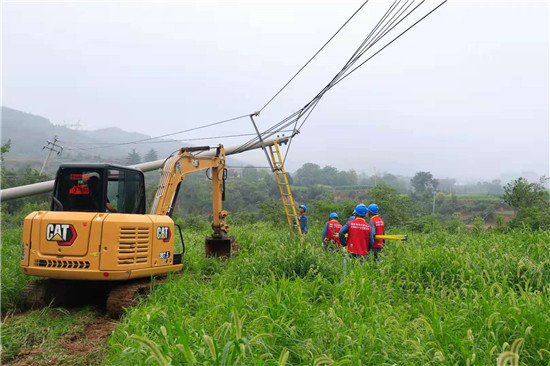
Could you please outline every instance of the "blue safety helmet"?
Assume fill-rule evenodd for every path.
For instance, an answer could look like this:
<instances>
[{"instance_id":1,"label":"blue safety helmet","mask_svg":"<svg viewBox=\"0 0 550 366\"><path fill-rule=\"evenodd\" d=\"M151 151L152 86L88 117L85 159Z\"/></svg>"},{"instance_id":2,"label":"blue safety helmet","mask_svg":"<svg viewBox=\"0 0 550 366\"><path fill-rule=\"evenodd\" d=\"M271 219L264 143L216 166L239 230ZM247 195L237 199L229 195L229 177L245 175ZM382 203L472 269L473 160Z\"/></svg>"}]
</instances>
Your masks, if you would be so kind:
<instances>
[{"instance_id":1,"label":"blue safety helmet","mask_svg":"<svg viewBox=\"0 0 550 366\"><path fill-rule=\"evenodd\" d=\"M362 204L357 205L355 211L358 216L366 216L367 214L367 208L364 204L360 203Z\"/></svg>"},{"instance_id":2,"label":"blue safety helmet","mask_svg":"<svg viewBox=\"0 0 550 366\"><path fill-rule=\"evenodd\" d=\"M299 208L303 208L304 211L308 210L307 209L305 205L300 205Z\"/></svg>"},{"instance_id":3,"label":"blue safety helmet","mask_svg":"<svg viewBox=\"0 0 550 366\"><path fill-rule=\"evenodd\" d=\"M352 216L355 216L356 214L356 210L354 209L352 213Z\"/></svg>"},{"instance_id":4,"label":"blue safety helmet","mask_svg":"<svg viewBox=\"0 0 550 366\"><path fill-rule=\"evenodd\" d=\"M333 218L337 219L338 218L338 214L336 212L332 212L329 217L332 219Z\"/></svg>"},{"instance_id":5,"label":"blue safety helmet","mask_svg":"<svg viewBox=\"0 0 550 366\"><path fill-rule=\"evenodd\" d=\"M373 203L368 206L368 211L376 215L379 213L379 209L378 205Z\"/></svg>"}]
</instances>

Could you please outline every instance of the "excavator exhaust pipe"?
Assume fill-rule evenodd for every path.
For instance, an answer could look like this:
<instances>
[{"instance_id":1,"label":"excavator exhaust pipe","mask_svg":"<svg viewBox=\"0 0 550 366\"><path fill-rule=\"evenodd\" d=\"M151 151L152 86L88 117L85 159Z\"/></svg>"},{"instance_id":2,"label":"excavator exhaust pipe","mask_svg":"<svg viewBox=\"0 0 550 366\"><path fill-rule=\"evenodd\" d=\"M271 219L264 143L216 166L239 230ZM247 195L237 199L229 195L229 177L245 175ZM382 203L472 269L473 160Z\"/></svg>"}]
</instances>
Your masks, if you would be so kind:
<instances>
[{"instance_id":1,"label":"excavator exhaust pipe","mask_svg":"<svg viewBox=\"0 0 550 366\"><path fill-rule=\"evenodd\" d=\"M238 245L235 240L233 236L224 235L220 237L211 236L207 236L205 242L205 253L206 257L212 257L229 258L234 255L238 252Z\"/></svg>"}]
</instances>

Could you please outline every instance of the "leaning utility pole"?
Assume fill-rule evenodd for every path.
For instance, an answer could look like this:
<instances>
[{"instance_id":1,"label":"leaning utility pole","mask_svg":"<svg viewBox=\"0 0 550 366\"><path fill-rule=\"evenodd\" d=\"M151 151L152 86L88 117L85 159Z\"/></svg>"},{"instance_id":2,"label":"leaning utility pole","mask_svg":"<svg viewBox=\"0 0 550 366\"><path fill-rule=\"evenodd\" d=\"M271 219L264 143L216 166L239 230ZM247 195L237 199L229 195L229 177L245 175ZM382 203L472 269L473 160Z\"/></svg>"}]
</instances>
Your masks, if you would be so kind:
<instances>
[{"instance_id":1,"label":"leaning utility pole","mask_svg":"<svg viewBox=\"0 0 550 366\"><path fill-rule=\"evenodd\" d=\"M0 190L0 202L2 202L28 196L44 193L53 191L54 185L54 179L49 181L41 182L23 186L8 188ZM246 151L262 148L262 145L258 142L243 147L243 145L231 146L225 148L226 157L227 156L240 153ZM144 172L156 170L162 167L165 163L165 159L137 164L130 167L139 169ZM264 146L268 147L274 145L275 141L280 145L287 144L291 137L292 136L281 136L281 137L265 139L263 140ZM216 146L207 151L203 152L200 156L214 157L216 152Z\"/></svg>"},{"instance_id":2,"label":"leaning utility pole","mask_svg":"<svg viewBox=\"0 0 550 366\"><path fill-rule=\"evenodd\" d=\"M47 140L47 145L43 146L43 149L48 149L49 151L40 171L41 175L44 171L50 159L51 155L54 151L59 155L63 150L63 146L57 145L58 138L56 135L53 142Z\"/></svg>"}]
</instances>

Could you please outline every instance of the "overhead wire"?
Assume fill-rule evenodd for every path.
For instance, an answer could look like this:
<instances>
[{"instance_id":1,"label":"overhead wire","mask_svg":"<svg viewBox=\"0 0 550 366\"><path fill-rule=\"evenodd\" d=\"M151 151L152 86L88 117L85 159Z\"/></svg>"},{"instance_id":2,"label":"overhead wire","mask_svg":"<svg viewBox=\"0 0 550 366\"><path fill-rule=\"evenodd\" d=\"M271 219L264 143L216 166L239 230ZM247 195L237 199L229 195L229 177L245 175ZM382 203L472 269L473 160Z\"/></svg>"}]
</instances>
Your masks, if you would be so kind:
<instances>
[{"instance_id":1,"label":"overhead wire","mask_svg":"<svg viewBox=\"0 0 550 366\"><path fill-rule=\"evenodd\" d=\"M304 107L262 133L263 137L261 138L266 138L276 133L278 128L285 128L294 123L294 130L296 131L297 123L309 104L308 102ZM349 22L368 2L368 0L366 0L352 15L324 45L321 49L316 52L304 66L298 70L298 71L260 110L260 112L277 96L282 92L282 91L319 53ZM350 60L346 65L351 61L360 49L368 40L372 34L388 15L396 4L402 0L395 0L393 5L387 10L385 14L367 37L358 50L354 54ZM242 151L259 140L258 135L257 137L245 142L242 146ZM286 157L294 135L294 133L289 142L283 163L286 161ZM298 118L292 119L295 115ZM309 111L308 116L312 113ZM317 105L316 101L313 105Z\"/></svg>"},{"instance_id":2,"label":"overhead wire","mask_svg":"<svg viewBox=\"0 0 550 366\"><path fill-rule=\"evenodd\" d=\"M292 137L289 142L289 147L295 134L301 129L325 93L378 54L440 7L448 1L444 0L394 38L356 67L352 69L352 66L367 52L373 47L389 33L418 9L425 1L423 0L417 4L414 8L407 12L407 11L415 2L415 0L405 2L399 9L398 6L402 0L395 0L361 44L352 56L344 66L318 94L299 110L267 129L258 136L248 141L241 146L246 147L257 142L260 138L264 139L276 133L278 128L285 128L294 123L295 127ZM305 116L297 129L296 127L300 119ZM283 163L286 159L289 149L287 149Z\"/></svg>"},{"instance_id":3,"label":"overhead wire","mask_svg":"<svg viewBox=\"0 0 550 366\"><path fill-rule=\"evenodd\" d=\"M344 67L316 97L320 99L328 90L338 84L344 76L346 71L362 56L387 34L403 21L421 5L425 2L422 0L419 4L403 17L399 18L414 2L414 0L405 8L408 2L408 1L398 10L396 14L403 10L398 17L392 20L396 15L392 16L386 25L383 26L376 34L377 34L372 42L362 47L361 52L356 52L356 56L352 58L353 62L349 62ZM298 128L299 130L303 126L311 114L311 111L302 122ZM369 58L370 59L381 51L380 49L378 52ZM359 65L356 69L368 61L368 60ZM317 103L314 104L313 109L317 106ZM394 4L398 4L397 0ZM376 30L376 26L372 33ZM395 39L390 42L391 44ZM388 43L384 48L387 47Z\"/></svg>"},{"instance_id":4,"label":"overhead wire","mask_svg":"<svg viewBox=\"0 0 550 366\"><path fill-rule=\"evenodd\" d=\"M266 138L272 135L274 130L275 132L279 128L284 128L288 126L293 123L296 126L300 118L304 113L308 109L312 106L316 106L319 98L323 95L326 90L328 86L325 86L322 91L301 109L273 126L262 133L263 138ZM354 54L355 55L359 52L364 43L368 41L368 40L372 34L383 21L392 10L396 3L400 2L400 0L396 0L392 6L388 10L382 19L378 23L371 33L367 37L360 47ZM260 137L256 137L247 142L243 144L243 149L255 143ZM347 67L353 59L353 55L349 62L348 61L344 67ZM341 74L339 72L333 79L337 77ZM288 153L288 148L285 156L285 160ZM298 117L295 119L291 119L296 116ZM292 138L289 144L291 144ZM311 114L311 112L307 115Z\"/></svg>"},{"instance_id":5,"label":"overhead wire","mask_svg":"<svg viewBox=\"0 0 550 366\"><path fill-rule=\"evenodd\" d=\"M370 0L366 0L344 23L325 43L295 74L291 77L289 81L280 88L270 100L269 98L268 102L258 111L260 112L264 110L287 86L297 77L304 68L308 66L315 57L333 40L336 36L355 16L368 2Z\"/></svg>"},{"instance_id":6,"label":"overhead wire","mask_svg":"<svg viewBox=\"0 0 550 366\"><path fill-rule=\"evenodd\" d=\"M209 123L195 127L179 131L174 132L152 137L126 142L116 143L109 145L102 146L102 148L105 148L119 146L130 145L140 143L147 141L155 140L160 139L166 137L193 131L223 124L245 118L250 116L247 114L227 119L215 122Z\"/></svg>"},{"instance_id":7,"label":"overhead wire","mask_svg":"<svg viewBox=\"0 0 550 366\"><path fill-rule=\"evenodd\" d=\"M403 35L416 25L421 21L431 14L440 7L448 1L444 0L444 1L434 8L429 12L406 29L391 41L375 53L368 58L362 62L348 73L341 78L335 85L337 84L346 78L352 73L362 66L371 59Z\"/></svg>"},{"instance_id":8,"label":"overhead wire","mask_svg":"<svg viewBox=\"0 0 550 366\"><path fill-rule=\"evenodd\" d=\"M236 137L255 136L238 147L237 152L243 151L248 147L256 143L261 139L267 138L283 131L293 125L291 137L284 158L283 163L285 162L294 136L298 133L310 116L326 92L346 78L362 66L444 4L448 0L442 2L358 65L352 68L366 52L371 49L389 33L422 5L426 1L423 0L405 15L403 15L416 0L406 0L403 5L399 7L402 0L395 0L386 11L342 68L321 91L300 109L276 123L259 134L241 134L183 139L179 140L159 140L167 137L198 130L230 122L249 117L249 114L239 116L183 130L152 137L127 142L115 143L104 143L99 146L86 148L76 147L77 149L85 151L95 149L146 143L160 143L203 140ZM366 0L329 39L290 79L257 113L263 111L312 61L359 12L370 0Z\"/></svg>"}]
</instances>

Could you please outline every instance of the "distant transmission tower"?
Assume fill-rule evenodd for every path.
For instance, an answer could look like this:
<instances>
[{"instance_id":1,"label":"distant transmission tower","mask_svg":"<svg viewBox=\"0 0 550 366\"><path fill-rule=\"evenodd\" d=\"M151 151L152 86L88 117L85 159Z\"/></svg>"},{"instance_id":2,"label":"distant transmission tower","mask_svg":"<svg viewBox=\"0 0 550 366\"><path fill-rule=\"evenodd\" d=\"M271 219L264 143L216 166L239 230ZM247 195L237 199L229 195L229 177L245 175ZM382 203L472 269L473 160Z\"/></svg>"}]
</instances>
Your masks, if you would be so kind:
<instances>
[{"instance_id":1,"label":"distant transmission tower","mask_svg":"<svg viewBox=\"0 0 550 366\"><path fill-rule=\"evenodd\" d=\"M41 175L44 171L50 159L51 155L54 150L59 156L63 150L63 146L57 145L58 138L56 135L53 142L47 140L47 145L43 146L43 150L45 149L49 150L48 154L44 162L40 171Z\"/></svg>"},{"instance_id":2,"label":"distant transmission tower","mask_svg":"<svg viewBox=\"0 0 550 366\"><path fill-rule=\"evenodd\" d=\"M61 126L66 128L73 129L78 131L83 126L80 122L80 120L79 120L75 123L68 123L65 121L64 120L62 125L61 123Z\"/></svg>"}]
</instances>

